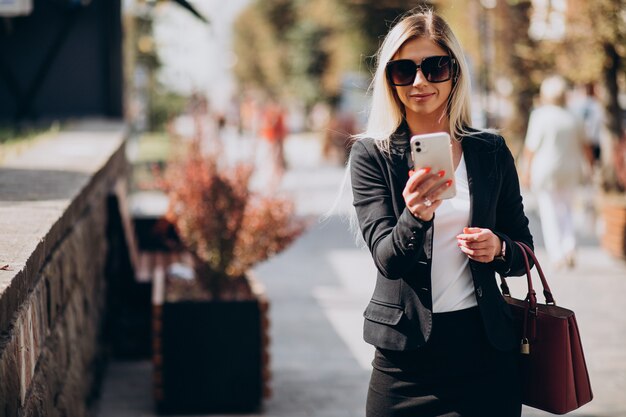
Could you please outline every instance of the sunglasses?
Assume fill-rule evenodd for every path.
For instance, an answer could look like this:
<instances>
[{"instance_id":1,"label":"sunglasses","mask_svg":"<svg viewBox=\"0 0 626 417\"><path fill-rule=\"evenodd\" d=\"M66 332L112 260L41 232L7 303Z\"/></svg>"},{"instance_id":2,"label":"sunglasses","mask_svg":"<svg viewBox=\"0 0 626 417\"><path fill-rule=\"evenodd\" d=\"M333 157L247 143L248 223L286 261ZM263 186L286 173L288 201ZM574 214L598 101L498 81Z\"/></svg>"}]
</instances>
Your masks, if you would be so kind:
<instances>
[{"instance_id":1,"label":"sunglasses","mask_svg":"<svg viewBox=\"0 0 626 417\"><path fill-rule=\"evenodd\" d=\"M439 83L447 81L451 79L453 75L453 71L456 65L455 59L448 56L432 56L423 58L419 65L413 61L408 59L404 59L389 61L386 66L386 71L387 77L391 85L396 86L405 86L413 84L419 68L428 82L435 83Z\"/></svg>"}]
</instances>

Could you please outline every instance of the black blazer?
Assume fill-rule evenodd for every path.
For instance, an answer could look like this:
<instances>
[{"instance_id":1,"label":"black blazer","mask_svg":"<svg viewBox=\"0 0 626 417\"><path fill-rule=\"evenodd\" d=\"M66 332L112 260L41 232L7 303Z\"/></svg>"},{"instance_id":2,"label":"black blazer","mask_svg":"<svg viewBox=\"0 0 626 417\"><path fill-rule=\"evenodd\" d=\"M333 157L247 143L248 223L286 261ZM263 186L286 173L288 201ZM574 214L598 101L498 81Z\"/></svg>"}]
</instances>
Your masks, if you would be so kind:
<instances>
[{"instance_id":1,"label":"black blazer","mask_svg":"<svg viewBox=\"0 0 626 417\"><path fill-rule=\"evenodd\" d=\"M364 340L380 348L394 350L410 350L424 345L430 336L432 327L431 264L429 250L432 240L433 221L422 221L413 216L406 207L402 193L408 179L409 133L403 125L391 138L391 151L388 156L379 150L372 139L363 139L355 142L351 150L350 165L354 204L362 234L371 252L378 271L374 294L364 313ZM501 350L510 350L518 344L513 329L510 309L499 291L495 274L518 276L525 272L520 250L512 241L521 241L533 248L533 241L528 226L528 220L524 213L518 178L512 155L501 136L472 130L473 134L461 139L467 170L470 195L470 226L490 229L506 242L508 252L504 261L496 260L490 263L469 262L477 300L488 338L494 347Z\"/></svg>"}]
</instances>

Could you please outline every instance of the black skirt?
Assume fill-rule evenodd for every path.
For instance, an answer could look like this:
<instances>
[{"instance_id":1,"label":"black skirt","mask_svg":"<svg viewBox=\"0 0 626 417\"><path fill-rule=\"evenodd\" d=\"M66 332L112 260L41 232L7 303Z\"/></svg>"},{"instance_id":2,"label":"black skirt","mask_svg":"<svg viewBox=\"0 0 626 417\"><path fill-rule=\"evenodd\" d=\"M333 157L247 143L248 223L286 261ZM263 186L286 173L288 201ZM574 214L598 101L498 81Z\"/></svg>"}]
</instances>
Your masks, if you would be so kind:
<instances>
[{"instance_id":1,"label":"black skirt","mask_svg":"<svg viewBox=\"0 0 626 417\"><path fill-rule=\"evenodd\" d=\"M429 417L433 416L494 417L519 417L521 413L521 403L518 362L519 351L504 352L494 349L487 339L478 307L469 309L433 315L433 329L428 343L420 349L402 352L376 349L367 400L366 417Z\"/></svg>"}]
</instances>

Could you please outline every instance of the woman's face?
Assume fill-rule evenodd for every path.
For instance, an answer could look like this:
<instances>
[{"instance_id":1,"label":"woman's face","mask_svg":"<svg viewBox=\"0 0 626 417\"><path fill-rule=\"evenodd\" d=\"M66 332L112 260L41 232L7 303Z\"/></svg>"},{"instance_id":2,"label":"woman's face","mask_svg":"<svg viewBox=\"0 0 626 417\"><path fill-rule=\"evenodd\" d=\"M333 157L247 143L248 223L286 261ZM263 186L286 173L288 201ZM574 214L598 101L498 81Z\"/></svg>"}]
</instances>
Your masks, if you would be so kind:
<instances>
[{"instance_id":1,"label":"woman's face","mask_svg":"<svg viewBox=\"0 0 626 417\"><path fill-rule=\"evenodd\" d=\"M428 82L424 76L421 70L418 70L413 84L405 86L398 86L394 87L399 98L405 107L407 119L431 118L435 115L438 119L445 112L445 108L447 101L452 89L452 80L436 83ZM448 54L445 50L428 38L416 38L408 41L399 49L393 59L409 59L413 61L417 64L420 64L423 58L434 56L443 56Z\"/></svg>"}]
</instances>

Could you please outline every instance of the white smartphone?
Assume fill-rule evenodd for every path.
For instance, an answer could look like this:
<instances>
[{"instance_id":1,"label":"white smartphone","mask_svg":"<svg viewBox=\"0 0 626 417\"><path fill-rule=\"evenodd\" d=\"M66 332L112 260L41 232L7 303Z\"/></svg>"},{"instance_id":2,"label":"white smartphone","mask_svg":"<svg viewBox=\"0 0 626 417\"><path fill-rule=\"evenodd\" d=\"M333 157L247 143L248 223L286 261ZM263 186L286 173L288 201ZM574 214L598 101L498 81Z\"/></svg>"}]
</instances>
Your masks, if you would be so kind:
<instances>
[{"instance_id":1,"label":"white smartphone","mask_svg":"<svg viewBox=\"0 0 626 417\"><path fill-rule=\"evenodd\" d=\"M418 170L425 167L431 167L432 173L436 174L442 170L445 170L445 175L441 178L440 183L450 180L452 180L452 184L448 189L444 190L440 197L442 199L447 199L452 198L456 195L455 172L452 156L452 149L450 141L450 135L445 132L437 132L428 134L416 135L411 138L410 143L410 147L414 170Z\"/></svg>"}]
</instances>

